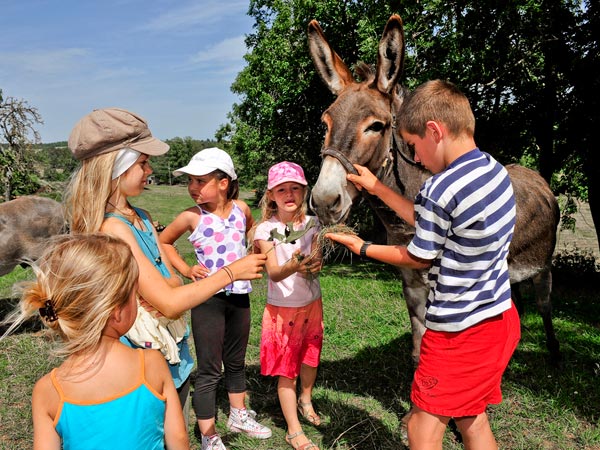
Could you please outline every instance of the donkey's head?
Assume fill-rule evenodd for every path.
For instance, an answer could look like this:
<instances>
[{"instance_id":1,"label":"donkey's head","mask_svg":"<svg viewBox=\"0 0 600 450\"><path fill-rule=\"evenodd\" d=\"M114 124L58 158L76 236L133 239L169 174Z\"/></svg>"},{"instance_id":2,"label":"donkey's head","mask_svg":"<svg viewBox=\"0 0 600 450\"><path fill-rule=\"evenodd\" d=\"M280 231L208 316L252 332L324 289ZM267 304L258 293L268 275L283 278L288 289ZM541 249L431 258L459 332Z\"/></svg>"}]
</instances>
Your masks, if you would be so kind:
<instances>
[{"instance_id":1,"label":"donkey's head","mask_svg":"<svg viewBox=\"0 0 600 450\"><path fill-rule=\"evenodd\" d=\"M318 73L328 87L338 97L322 115L322 120L327 129L322 149L323 162L319 176L312 191L311 206L325 224L343 222L349 214L353 202L360 192L346 180L346 174L355 170L351 163L364 165L376 174L387 158L392 141L394 122L393 111L397 111L402 100L396 85L403 69L404 55L404 36L401 18L394 14L388 21L379 44L377 64L374 72L364 64L358 66L358 71L363 81L357 81L346 65L331 47L317 21L311 21L308 27L308 36L310 53Z\"/></svg>"}]
</instances>

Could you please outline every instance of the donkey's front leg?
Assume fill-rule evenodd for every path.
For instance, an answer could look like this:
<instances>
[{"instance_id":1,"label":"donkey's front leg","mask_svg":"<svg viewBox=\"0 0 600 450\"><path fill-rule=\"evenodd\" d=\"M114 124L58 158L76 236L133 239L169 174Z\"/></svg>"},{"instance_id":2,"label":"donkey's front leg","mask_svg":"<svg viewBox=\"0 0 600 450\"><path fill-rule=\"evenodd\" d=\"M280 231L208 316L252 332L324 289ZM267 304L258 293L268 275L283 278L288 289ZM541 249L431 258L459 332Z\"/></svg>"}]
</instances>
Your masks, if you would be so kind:
<instances>
[{"instance_id":1,"label":"donkey's front leg","mask_svg":"<svg viewBox=\"0 0 600 450\"><path fill-rule=\"evenodd\" d=\"M411 323L413 346L412 356L415 365L419 363L421 341L425 331L424 318L425 320L426 303L429 292L429 286L426 280L426 272L407 269L401 269L401 273L403 281L403 291Z\"/></svg>"}]
</instances>

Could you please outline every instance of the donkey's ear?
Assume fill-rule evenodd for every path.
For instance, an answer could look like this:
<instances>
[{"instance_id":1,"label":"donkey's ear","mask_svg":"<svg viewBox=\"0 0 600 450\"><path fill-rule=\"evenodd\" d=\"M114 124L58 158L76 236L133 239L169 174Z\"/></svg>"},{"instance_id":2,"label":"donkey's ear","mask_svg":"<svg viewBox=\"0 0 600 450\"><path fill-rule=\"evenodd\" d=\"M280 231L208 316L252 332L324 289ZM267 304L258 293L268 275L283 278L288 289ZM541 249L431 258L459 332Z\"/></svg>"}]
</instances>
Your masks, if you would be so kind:
<instances>
[{"instance_id":1,"label":"donkey's ear","mask_svg":"<svg viewBox=\"0 0 600 450\"><path fill-rule=\"evenodd\" d=\"M380 92L391 93L395 86L398 82L403 70L405 49L405 43L402 19L397 15L392 15L388 21L379 44L376 75L374 82Z\"/></svg>"},{"instance_id":2,"label":"donkey's ear","mask_svg":"<svg viewBox=\"0 0 600 450\"><path fill-rule=\"evenodd\" d=\"M308 41L310 54L313 60L317 72L333 94L338 95L348 85L354 82L352 74L346 65L330 46L319 24L316 20L312 20L308 26Z\"/></svg>"}]
</instances>

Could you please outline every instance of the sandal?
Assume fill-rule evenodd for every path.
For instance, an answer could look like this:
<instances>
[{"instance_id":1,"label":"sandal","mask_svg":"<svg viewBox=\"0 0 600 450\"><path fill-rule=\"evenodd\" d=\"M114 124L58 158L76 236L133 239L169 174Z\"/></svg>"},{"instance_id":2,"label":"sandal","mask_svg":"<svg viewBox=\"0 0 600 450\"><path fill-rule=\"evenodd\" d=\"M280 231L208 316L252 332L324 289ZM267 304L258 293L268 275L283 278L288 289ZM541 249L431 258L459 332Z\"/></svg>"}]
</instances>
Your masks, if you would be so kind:
<instances>
[{"instance_id":1,"label":"sandal","mask_svg":"<svg viewBox=\"0 0 600 450\"><path fill-rule=\"evenodd\" d=\"M293 449L300 450L319 450L318 446L310 440L306 443L298 446L294 445L293 440L305 434L302 430L295 433L284 436L286 441Z\"/></svg>"},{"instance_id":2,"label":"sandal","mask_svg":"<svg viewBox=\"0 0 600 450\"><path fill-rule=\"evenodd\" d=\"M299 400L297 405L299 414L306 420L310 423L315 426L321 426L321 418L315 413L313 414L309 412L310 410L315 411L312 402L308 402L304 403Z\"/></svg>"}]
</instances>

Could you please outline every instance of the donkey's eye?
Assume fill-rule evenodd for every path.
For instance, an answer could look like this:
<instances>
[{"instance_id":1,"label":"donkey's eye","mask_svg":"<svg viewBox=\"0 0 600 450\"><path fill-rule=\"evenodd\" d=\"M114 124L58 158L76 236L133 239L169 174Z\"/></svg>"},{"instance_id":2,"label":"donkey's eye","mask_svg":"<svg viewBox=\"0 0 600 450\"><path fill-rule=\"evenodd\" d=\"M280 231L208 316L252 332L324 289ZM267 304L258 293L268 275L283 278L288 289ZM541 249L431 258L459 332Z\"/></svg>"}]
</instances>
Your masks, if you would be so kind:
<instances>
[{"instance_id":1,"label":"donkey's eye","mask_svg":"<svg viewBox=\"0 0 600 450\"><path fill-rule=\"evenodd\" d=\"M368 127L366 131L369 132L369 131L378 133L382 131L384 128L384 123L379 121L375 121Z\"/></svg>"}]
</instances>

